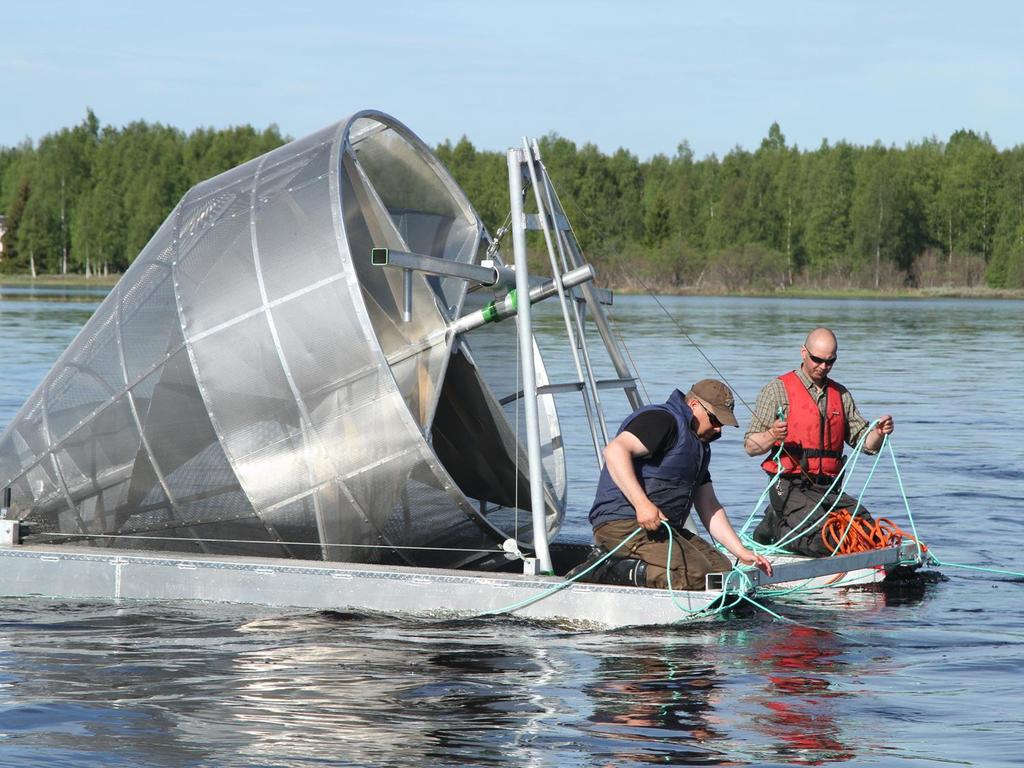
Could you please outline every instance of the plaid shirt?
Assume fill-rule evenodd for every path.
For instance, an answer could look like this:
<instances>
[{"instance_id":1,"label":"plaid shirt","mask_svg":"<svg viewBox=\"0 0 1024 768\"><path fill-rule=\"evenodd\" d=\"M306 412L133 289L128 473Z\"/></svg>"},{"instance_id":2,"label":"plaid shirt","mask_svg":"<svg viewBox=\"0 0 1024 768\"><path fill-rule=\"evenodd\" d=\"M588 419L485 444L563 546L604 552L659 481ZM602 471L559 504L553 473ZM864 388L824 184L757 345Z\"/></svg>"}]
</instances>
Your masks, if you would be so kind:
<instances>
[{"instance_id":1,"label":"plaid shirt","mask_svg":"<svg viewBox=\"0 0 1024 768\"><path fill-rule=\"evenodd\" d=\"M788 418L789 405L784 383L778 378L774 378L763 387L757 398L754 411L745 434L745 440L754 434L769 430L776 419L779 407L784 407ZM829 378L829 384L840 392L845 417L847 424L845 442L854 448L869 425L857 408L852 396L844 386ZM814 384L801 368L796 369L797 375L807 388L811 397L818 405L820 413L824 414L826 403L825 390ZM875 453L878 451L870 451L865 448L865 453Z\"/></svg>"}]
</instances>

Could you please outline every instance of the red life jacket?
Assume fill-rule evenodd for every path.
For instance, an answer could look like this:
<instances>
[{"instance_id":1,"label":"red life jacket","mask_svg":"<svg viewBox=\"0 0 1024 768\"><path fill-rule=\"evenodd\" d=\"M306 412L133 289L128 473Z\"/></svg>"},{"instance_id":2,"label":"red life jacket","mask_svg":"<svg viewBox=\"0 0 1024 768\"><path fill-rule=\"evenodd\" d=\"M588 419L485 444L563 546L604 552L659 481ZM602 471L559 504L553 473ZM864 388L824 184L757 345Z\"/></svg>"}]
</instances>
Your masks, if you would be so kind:
<instances>
[{"instance_id":1,"label":"red life jacket","mask_svg":"<svg viewBox=\"0 0 1024 768\"><path fill-rule=\"evenodd\" d=\"M779 377L784 384L789 404L785 450L780 456L784 475L801 475L800 467L813 478L817 476L836 477L842 466L842 458L847 424L840 393L837 387L826 384L826 419L822 418L819 408L801 379L794 370ZM771 457L777 452L774 448L761 466L766 471L774 475L778 468L776 463Z\"/></svg>"}]
</instances>

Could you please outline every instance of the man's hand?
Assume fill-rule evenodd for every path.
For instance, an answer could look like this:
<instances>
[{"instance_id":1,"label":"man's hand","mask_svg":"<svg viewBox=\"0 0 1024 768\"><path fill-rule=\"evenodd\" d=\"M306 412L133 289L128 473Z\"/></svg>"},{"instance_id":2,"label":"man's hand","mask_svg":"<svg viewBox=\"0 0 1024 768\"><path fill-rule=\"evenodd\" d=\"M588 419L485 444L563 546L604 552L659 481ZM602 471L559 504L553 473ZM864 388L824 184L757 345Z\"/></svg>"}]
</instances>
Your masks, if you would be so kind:
<instances>
[{"instance_id":1,"label":"man's hand","mask_svg":"<svg viewBox=\"0 0 1024 768\"><path fill-rule=\"evenodd\" d=\"M658 507L648 500L644 503L639 504L636 508L636 517L639 525L647 531L655 531L661 526L661 522L667 519Z\"/></svg>"},{"instance_id":2,"label":"man's hand","mask_svg":"<svg viewBox=\"0 0 1024 768\"><path fill-rule=\"evenodd\" d=\"M893 433L894 429L894 422L891 415L883 415L878 421L875 428L881 435L888 435Z\"/></svg>"},{"instance_id":3,"label":"man's hand","mask_svg":"<svg viewBox=\"0 0 1024 768\"><path fill-rule=\"evenodd\" d=\"M744 448L748 455L753 456L760 455L771 451L776 442L784 442L788 432L788 423L785 419L777 418L769 429L761 432L751 434L745 439Z\"/></svg>"},{"instance_id":4,"label":"man's hand","mask_svg":"<svg viewBox=\"0 0 1024 768\"><path fill-rule=\"evenodd\" d=\"M738 557L739 561L745 565L750 566L755 566L769 576L772 574L772 566L770 561L762 555L746 550L746 555L741 553Z\"/></svg>"},{"instance_id":5,"label":"man's hand","mask_svg":"<svg viewBox=\"0 0 1024 768\"><path fill-rule=\"evenodd\" d=\"M785 438L788 432L788 424L786 420L780 419L776 419L769 431L774 441L784 441Z\"/></svg>"}]
</instances>

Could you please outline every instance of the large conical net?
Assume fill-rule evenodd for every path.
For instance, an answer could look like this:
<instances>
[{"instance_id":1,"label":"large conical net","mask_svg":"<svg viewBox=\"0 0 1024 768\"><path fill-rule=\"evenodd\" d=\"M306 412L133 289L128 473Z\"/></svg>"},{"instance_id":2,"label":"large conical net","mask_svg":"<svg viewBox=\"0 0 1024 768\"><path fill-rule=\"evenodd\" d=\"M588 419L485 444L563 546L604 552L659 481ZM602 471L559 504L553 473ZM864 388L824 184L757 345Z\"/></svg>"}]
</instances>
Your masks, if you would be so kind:
<instances>
[{"instance_id":1,"label":"large conical net","mask_svg":"<svg viewBox=\"0 0 1024 768\"><path fill-rule=\"evenodd\" d=\"M403 322L403 277L397 269L371 266L370 249L384 247L475 263L488 236L464 195L422 142L392 117L367 111L203 182L186 194L0 438L0 486L12 488L11 516L23 521L27 542L73 542L141 549L456 565L493 553L507 536L530 542L530 502L524 455L503 397L518 390L514 321L469 340L451 337L446 327L461 311L467 285L461 280L413 274L412 320ZM556 530L564 510L566 473L552 397L540 397L549 532Z\"/></svg>"}]
</instances>

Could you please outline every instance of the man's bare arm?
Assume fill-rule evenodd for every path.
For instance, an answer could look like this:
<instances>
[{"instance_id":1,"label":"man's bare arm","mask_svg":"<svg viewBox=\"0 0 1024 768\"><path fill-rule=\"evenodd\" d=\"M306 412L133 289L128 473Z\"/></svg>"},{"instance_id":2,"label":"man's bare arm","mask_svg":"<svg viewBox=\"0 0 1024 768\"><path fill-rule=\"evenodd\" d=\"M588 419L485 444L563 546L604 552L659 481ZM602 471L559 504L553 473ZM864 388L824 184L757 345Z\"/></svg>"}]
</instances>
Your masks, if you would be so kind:
<instances>
[{"instance_id":1,"label":"man's bare arm","mask_svg":"<svg viewBox=\"0 0 1024 768\"><path fill-rule=\"evenodd\" d=\"M708 482L697 488L694 497L694 504L707 531L744 565L753 565L771 576L772 570L771 563L764 556L754 553L743 545L730 522L727 513L715 494L712 483Z\"/></svg>"},{"instance_id":2,"label":"man's bare arm","mask_svg":"<svg viewBox=\"0 0 1024 768\"><path fill-rule=\"evenodd\" d=\"M648 455L648 451L640 439L628 431L623 431L612 440L604 450L605 465L612 479L635 510L639 526L653 532L661 525L661 521L667 519L658 507L646 495L636 475L632 459Z\"/></svg>"}]
</instances>

